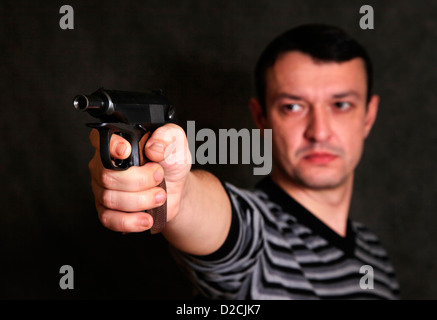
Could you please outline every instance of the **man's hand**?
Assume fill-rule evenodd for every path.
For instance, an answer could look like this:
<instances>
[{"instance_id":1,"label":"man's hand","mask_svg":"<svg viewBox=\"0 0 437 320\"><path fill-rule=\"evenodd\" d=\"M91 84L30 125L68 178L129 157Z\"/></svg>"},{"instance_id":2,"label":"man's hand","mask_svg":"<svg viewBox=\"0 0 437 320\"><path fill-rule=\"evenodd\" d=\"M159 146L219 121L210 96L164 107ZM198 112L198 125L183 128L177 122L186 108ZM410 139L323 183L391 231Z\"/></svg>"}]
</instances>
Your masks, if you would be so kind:
<instances>
[{"instance_id":1,"label":"man's hand","mask_svg":"<svg viewBox=\"0 0 437 320\"><path fill-rule=\"evenodd\" d=\"M95 155L89 163L89 167L92 179L92 189L95 197L96 207L100 221L106 227L114 231L125 232L140 232L150 229L153 224L152 216L143 211L162 205L167 200L167 221L171 221L178 214L181 197L191 166L191 157L184 131L179 127L173 124L168 124L155 130L145 145L144 152L147 158L151 161L139 167L132 167L124 171L115 171L104 168L100 159L99 133L95 130L91 130L90 139L91 143L96 149ZM125 159L131 154L131 146L126 140L117 135L113 135L110 144L110 153L113 158L120 159ZM165 178L166 182L167 192L161 188L156 186Z\"/></svg>"},{"instance_id":2,"label":"man's hand","mask_svg":"<svg viewBox=\"0 0 437 320\"><path fill-rule=\"evenodd\" d=\"M91 131L90 138L92 145L96 148L96 152L89 164L92 180L92 188L95 196L96 206L99 218L103 225L112 230L122 232L140 232L150 229L153 224L152 216L143 211L162 205L167 198L167 224L162 233L174 247L191 254L204 255L214 252L222 245L228 234L231 222L231 206L229 198L220 181L213 175L205 171L191 171L191 157L185 133L181 128L173 124L168 124L155 130L144 147L145 156L151 161L139 167L132 167L124 171L117 171L105 169L101 163L99 149L99 133L95 130ZM126 159L130 154L131 148L128 142L119 136L113 135L110 144L110 152L112 157L118 159ZM157 186L165 177L167 192Z\"/></svg>"}]
</instances>

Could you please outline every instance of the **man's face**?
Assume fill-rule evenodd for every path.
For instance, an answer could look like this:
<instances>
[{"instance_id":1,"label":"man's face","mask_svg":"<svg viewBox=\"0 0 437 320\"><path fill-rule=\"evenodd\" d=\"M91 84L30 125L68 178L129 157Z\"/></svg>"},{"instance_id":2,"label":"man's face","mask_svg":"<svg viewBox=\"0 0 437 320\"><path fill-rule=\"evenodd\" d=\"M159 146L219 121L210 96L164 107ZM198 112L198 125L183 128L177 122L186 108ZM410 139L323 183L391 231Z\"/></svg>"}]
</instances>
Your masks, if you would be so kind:
<instances>
[{"instance_id":1,"label":"man's face","mask_svg":"<svg viewBox=\"0 0 437 320\"><path fill-rule=\"evenodd\" d=\"M361 157L364 143L376 116L378 97L374 96L366 109L367 84L364 63L359 57L343 63L334 63L316 62L308 55L298 52L290 52L281 56L267 72L266 79L266 115L261 117L262 127L273 129L273 150L274 168L272 174L286 179L290 182L314 189L326 189L335 188L353 179L353 172Z\"/></svg>"}]
</instances>

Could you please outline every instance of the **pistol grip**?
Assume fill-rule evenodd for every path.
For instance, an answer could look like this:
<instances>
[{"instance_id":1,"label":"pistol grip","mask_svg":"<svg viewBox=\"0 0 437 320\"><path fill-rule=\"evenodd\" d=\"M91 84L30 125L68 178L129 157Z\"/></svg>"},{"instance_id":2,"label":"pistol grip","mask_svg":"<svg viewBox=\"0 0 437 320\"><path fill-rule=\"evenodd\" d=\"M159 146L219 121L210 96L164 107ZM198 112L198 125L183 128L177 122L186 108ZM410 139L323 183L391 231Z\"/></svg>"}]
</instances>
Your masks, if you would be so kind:
<instances>
[{"instance_id":1,"label":"pistol grip","mask_svg":"<svg viewBox=\"0 0 437 320\"><path fill-rule=\"evenodd\" d=\"M148 210L148 212L153 218L153 225L150 231L152 235L153 234L160 233L165 227L167 219L167 201L164 201L166 202L162 205L158 207ZM166 191L166 185L165 180L162 180L162 181L158 186L162 188Z\"/></svg>"},{"instance_id":2,"label":"pistol grip","mask_svg":"<svg viewBox=\"0 0 437 320\"><path fill-rule=\"evenodd\" d=\"M143 136L146 134L151 132L140 126L131 125L120 123L97 123L95 124L88 124L86 125L92 128L96 128L99 132L100 138L100 155L102 163L106 169L121 171L119 170L126 170L132 166L140 166L147 162L147 160L143 154L144 146L148 138ZM130 143L132 150L131 154L127 159L119 161L113 161L111 157L109 148L111 138L113 134L118 134L124 138ZM165 227L167 216L167 201L164 204L158 207L150 209L146 211L153 217L154 222L150 232L153 234L160 233ZM166 191L165 179L158 185Z\"/></svg>"}]
</instances>

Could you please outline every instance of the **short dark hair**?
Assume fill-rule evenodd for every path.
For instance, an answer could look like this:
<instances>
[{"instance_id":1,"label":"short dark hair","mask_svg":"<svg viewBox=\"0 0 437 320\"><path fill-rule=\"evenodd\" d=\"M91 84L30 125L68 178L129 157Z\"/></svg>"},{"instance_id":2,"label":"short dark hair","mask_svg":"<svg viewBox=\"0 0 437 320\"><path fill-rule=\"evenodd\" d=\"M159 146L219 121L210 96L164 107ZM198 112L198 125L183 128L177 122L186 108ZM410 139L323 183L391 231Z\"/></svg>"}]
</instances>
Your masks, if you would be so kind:
<instances>
[{"instance_id":1,"label":"short dark hair","mask_svg":"<svg viewBox=\"0 0 437 320\"><path fill-rule=\"evenodd\" d=\"M256 65L255 72L255 86L257 98L262 107L264 112L266 107L266 75L267 69L273 66L280 55L292 51L298 51L309 55L314 59L323 62L344 62L358 57L363 59L364 61L367 78L367 103L370 100L372 88L372 81L373 73L371 60L365 48L341 29L337 27L320 24L306 24L287 31L283 33L269 43L262 53Z\"/></svg>"}]
</instances>

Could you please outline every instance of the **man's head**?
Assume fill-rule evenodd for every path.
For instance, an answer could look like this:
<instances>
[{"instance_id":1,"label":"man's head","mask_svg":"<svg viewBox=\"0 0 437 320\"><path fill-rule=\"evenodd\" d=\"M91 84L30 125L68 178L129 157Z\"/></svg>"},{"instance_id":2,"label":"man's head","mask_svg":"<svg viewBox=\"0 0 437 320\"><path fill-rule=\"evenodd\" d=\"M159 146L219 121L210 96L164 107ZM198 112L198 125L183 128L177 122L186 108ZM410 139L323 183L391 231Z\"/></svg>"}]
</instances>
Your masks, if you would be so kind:
<instances>
[{"instance_id":1,"label":"man's head","mask_svg":"<svg viewBox=\"0 0 437 320\"><path fill-rule=\"evenodd\" d=\"M255 86L257 98L263 108L265 107L266 73L269 68L273 66L278 58L283 54L292 51L296 51L307 54L317 61L324 62L343 62L348 61L354 58L361 58L365 66L367 85L367 101L370 100L372 88L372 80L373 74L371 61L364 47L348 35L341 29L336 27L319 24L309 24L294 28L285 32L273 40L264 50L258 60L255 70Z\"/></svg>"},{"instance_id":2,"label":"man's head","mask_svg":"<svg viewBox=\"0 0 437 320\"><path fill-rule=\"evenodd\" d=\"M270 44L262 55L256 69L258 97L251 100L250 106L254 119L260 129L269 128L273 129L273 177L278 178L313 189L326 189L335 188L353 180L353 173L361 157L364 141L369 133L375 119L378 105L378 97L370 94L371 86L371 71L370 60L362 47L338 29L319 25L309 25L294 29L285 33Z\"/></svg>"}]
</instances>

